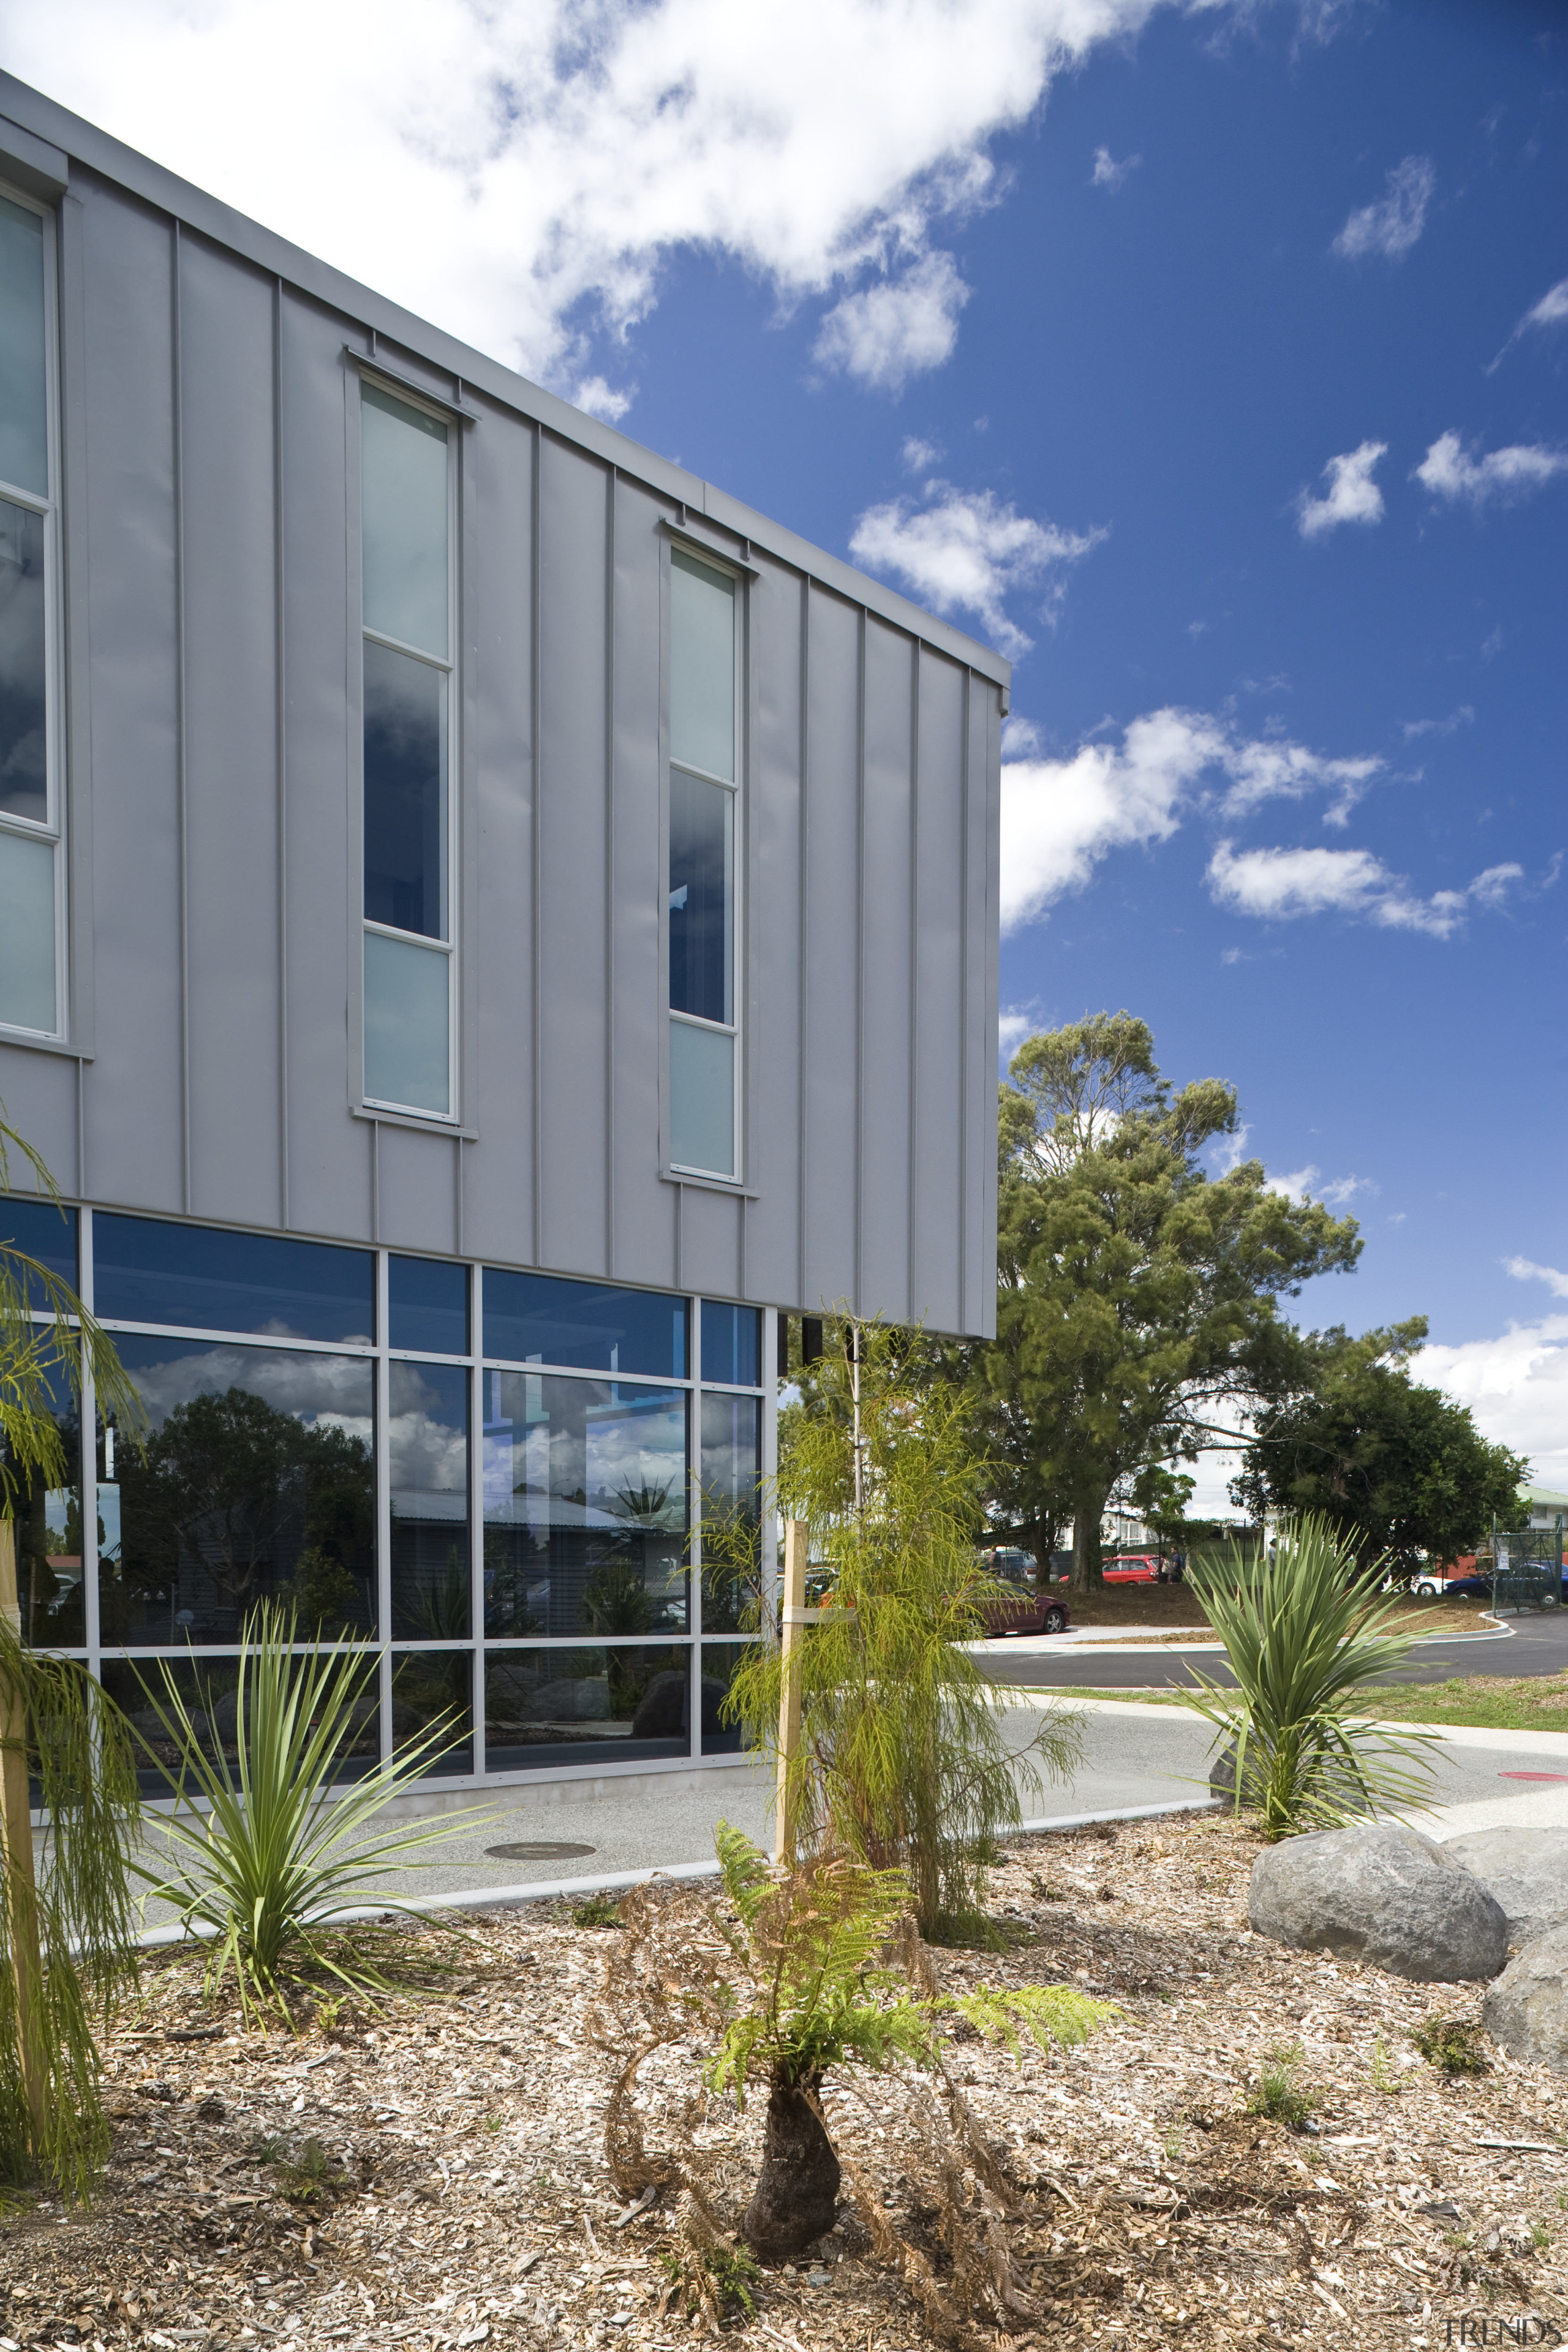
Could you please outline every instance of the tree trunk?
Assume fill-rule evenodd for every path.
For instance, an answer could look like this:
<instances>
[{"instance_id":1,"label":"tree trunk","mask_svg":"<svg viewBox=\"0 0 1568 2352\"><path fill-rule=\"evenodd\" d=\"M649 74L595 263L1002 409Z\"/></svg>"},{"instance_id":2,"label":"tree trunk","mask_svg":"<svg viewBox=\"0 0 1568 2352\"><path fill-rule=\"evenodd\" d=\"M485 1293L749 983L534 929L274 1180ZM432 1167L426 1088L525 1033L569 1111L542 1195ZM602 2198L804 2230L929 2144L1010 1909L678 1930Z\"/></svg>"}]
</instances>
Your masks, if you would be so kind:
<instances>
[{"instance_id":1,"label":"tree trunk","mask_svg":"<svg viewBox=\"0 0 1568 2352\"><path fill-rule=\"evenodd\" d=\"M1035 1580L1037 1591L1043 1592L1051 1581L1053 1558L1058 1546L1059 1528L1056 1521L1037 1517L1028 1526L1029 1548L1035 1562Z\"/></svg>"},{"instance_id":2,"label":"tree trunk","mask_svg":"<svg viewBox=\"0 0 1568 2352\"><path fill-rule=\"evenodd\" d=\"M1085 1594L1103 1588L1100 1538L1100 1528L1106 1500L1106 1489L1097 1488L1074 1496L1072 1591Z\"/></svg>"},{"instance_id":3,"label":"tree trunk","mask_svg":"<svg viewBox=\"0 0 1568 2352\"><path fill-rule=\"evenodd\" d=\"M770 2092L762 2163L755 2191L740 2227L742 2238L761 2262L778 2264L798 2254L832 2227L837 2212L841 2170L821 2120L805 2094L816 2092L819 2077L799 2086L775 2078Z\"/></svg>"}]
</instances>

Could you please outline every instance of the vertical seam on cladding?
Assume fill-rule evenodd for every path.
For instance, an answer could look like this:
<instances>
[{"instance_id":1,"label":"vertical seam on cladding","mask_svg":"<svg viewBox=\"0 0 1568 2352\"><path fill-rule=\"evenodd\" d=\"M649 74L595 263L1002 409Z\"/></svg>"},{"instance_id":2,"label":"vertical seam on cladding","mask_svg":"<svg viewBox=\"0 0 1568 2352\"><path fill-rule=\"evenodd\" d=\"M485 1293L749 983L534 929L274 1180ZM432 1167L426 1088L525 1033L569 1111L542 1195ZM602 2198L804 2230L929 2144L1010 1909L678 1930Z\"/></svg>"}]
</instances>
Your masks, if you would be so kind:
<instances>
[{"instance_id":1,"label":"vertical seam on cladding","mask_svg":"<svg viewBox=\"0 0 1568 2352\"><path fill-rule=\"evenodd\" d=\"M909 824L910 873L908 984L909 1020L908 1045L909 1064L907 1128L906 1265L905 1318L910 1320L915 1313L917 1279L916 1244L919 1188L917 1149L919 1128L920 1037L919 1034L920 722L922 647L917 638L911 644Z\"/></svg>"},{"instance_id":2,"label":"vertical seam on cladding","mask_svg":"<svg viewBox=\"0 0 1568 2352\"><path fill-rule=\"evenodd\" d=\"M380 1120L373 1118L370 1122L371 1180L371 1239L374 1246L379 1246L381 1242L381 1178L379 1147L382 1129Z\"/></svg>"},{"instance_id":3,"label":"vertical seam on cladding","mask_svg":"<svg viewBox=\"0 0 1568 2352\"><path fill-rule=\"evenodd\" d=\"M865 1312L863 1254L864 1213L864 1181L866 966L866 763L868 615L864 605L858 608L856 871L854 1095L853 1108L854 1222L852 1268L854 1314Z\"/></svg>"},{"instance_id":4,"label":"vertical seam on cladding","mask_svg":"<svg viewBox=\"0 0 1568 2352\"><path fill-rule=\"evenodd\" d=\"M973 672L964 668L962 699L963 733L960 768L961 812L959 872L960 898L959 946L959 1049L958 1293L958 1327L961 1332L968 1329L968 1234L967 1228L969 1150L967 1127L970 971L969 967L969 841Z\"/></svg>"},{"instance_id":5,"label":"vertical seam on cladding","mask_svg":"<svg viewBox=\"0 0 1568 2352\"><path fill-rule=\"evenodd\" d=\"M615 614L616 497L619 469L611 466L605 475L605 1245L606 1275L614 1279L616 1264L616 787L615 716Z\"/></svg>"},{"instance_id":6,"label":"vertical seam on cladding","mask_svg":"<svg viewBox=\"0 0 1568 2352\"><path fill-rule=\"evenodd\" d=\"M280 275L274 282L273 322L275 732L276 736L277 853L277 944L279 962L278 1038L279 1169L280 1223L286 1232L290 1226L289 1085L289 963L287 794L288 791L285 568L286 552L283 334L284 285Z\"/></svg>"},{"instance_id":7,"label":"vertical seam on cladding","mask_svg":"<svg viewBox=\"0 0 1568 2352\"><path fill-rule=\"evenodd\" d=\"M171 294L172 442L174 541L176 783L180 1018L181 1150L182 1209L187 1216L192 1212L189 971L185 561L183 415L183 339L181 308L182 246L180 220L172 220Z\"/></svg>"},{"instance_id":8,"label":"vertical seam on cladding","mask_svg":"<svg viewBox=\"0 0 1568 2352\"><path fill-rule=\"evenodd\" d=\"M798 798L798 911L796 1091L797 1095L797 1266L796 1295L804 1311L809 1304L806 1296L808 1238L807 1173L808 1121L807 1056L809 1028L809 728L808 710L812 583L808 573L801 574L799 684Z\"/></svg>"},{"instance_id":9,"label":"vertical seam on cladding","mask_svg":"<svg viewBox=\"0 0 1568 2352\"><path fill-rule=\"evenodd\" d=\"M531 819L531 1177L533 1239L532 1262L537 1266L543 1259L543 1118L542 982L542 795L541 783L542 730L541 704L542 676L542 460L544 436L542 425L535 424L533 433L531 528L530 700Z\"/></svg>"}]
</instances>

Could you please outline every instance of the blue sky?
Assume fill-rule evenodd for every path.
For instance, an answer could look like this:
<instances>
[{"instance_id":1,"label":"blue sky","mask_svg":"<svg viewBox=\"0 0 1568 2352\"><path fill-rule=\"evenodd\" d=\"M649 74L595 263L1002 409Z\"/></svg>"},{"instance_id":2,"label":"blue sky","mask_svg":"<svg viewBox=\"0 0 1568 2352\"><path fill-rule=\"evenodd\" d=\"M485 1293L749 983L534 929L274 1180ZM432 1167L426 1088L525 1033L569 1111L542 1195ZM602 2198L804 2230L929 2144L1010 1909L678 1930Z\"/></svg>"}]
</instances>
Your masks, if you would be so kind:
<instances>
[{"instance_id":1,"label":"blue sky","mask_svg":"<svg viewBox=\"0 0 1568 2352\"><path fill-rule=\"evenodd\" d=\"M1249 1156L1363 1220L1363 1265L1300 1302L1311 1321L1432 1318L1426 1369L1568 1486L1568 1237L1563 1234L1564 625L1568 618L1568 16L1504 0L1158 5L1152 0L665 0L592 10L566 0L342 0L325 15L280 0L0 0L0 42L13 68L172 165L1012 652L1016 664L1005 784L1005 1034L1122 1004L1150 1020L1170 1076L1222 1075L1239 1087ZM309 91L274 60L314 57Z\"/></svg>"}]
</instances>

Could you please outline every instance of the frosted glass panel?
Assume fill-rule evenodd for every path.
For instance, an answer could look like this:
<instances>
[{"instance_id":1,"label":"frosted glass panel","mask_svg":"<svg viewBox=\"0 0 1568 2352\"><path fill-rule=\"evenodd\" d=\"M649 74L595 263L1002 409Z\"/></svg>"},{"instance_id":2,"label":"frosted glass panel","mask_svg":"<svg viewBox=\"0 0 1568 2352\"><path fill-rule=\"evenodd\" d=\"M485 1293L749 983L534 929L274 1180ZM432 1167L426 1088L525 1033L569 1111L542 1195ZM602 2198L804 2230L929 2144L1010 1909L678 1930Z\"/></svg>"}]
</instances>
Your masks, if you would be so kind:
<instances>
[{"instance_id":1,"label":"frosted glass panel","mask_svg":"<svg viewBox=\"0 0 1568 2352\"><path fill-rule=\"evenodd\" d=\"M729 780L734 777L734 602L732 580L676 549L671 557L670 744L672 758Z\"/></svg>"},{"instance_id":2,"label":"frosted glass panel","mask_svg":"<svg viewBox=\"0 0 1568 2352\"><path fill-rule=\"evenodd\" d=\"M51 1034L57 1030L54 863L54 845L0 831L0 1023Z\"/></svg>"},{"instance_id":3,"label":"frosted glass panel","mask_svg":"<svg viewBox=\"0 0 1568 2352\"><path fill-rule=\"evenodd\" d=\"M730 1034L671 1020L669 1044L672 1162L680 1166L729 1177L734 1173L734 1039Z\"/></svg>"},{"instance_id":4,"label":"frosted glass panel","mask_svg":"<svg viewBox=\"0 0 1568 2352\"><path fill-rule=\"evenodd\" d=\"M43 237L42 217L0 196L0 478L44 498L48 493Z\"/></svg>"},{"instance_id":5,"label":"frosted glass panel","mask_svg":"<svg viewBox=\"0 0 1568 2352\"><path fill-rule=\"evenodd\" d=\"M448 583L447 427L367 383L362 388L363 615L366 626L445 659L448 649Z\"/></svg>"},{"instance_id":6,"label":"frosted glass panel","mask_svg":"<svg viewBox=\"0 0 1568 2352\"><path fill-rule=\"evenodd\" d=\"M368 1099L446 1115L449 1108L449 958L441 950L367 932L364 943L364 1091Z\"/></svg>"}]
</instances>

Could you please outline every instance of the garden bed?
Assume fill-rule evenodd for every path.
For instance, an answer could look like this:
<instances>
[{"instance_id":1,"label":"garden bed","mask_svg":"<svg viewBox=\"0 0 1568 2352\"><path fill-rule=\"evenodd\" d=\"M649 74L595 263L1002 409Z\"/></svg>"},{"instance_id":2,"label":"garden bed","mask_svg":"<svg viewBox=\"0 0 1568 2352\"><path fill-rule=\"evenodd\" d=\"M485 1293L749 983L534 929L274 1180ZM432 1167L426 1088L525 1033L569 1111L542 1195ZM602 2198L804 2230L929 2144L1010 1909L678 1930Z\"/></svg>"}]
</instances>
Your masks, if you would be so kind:
<instances>
[{"instance_id":1,"label":"garden bed","mask_svg":"<svg viewBox=\"0 0 1568 2352\"><path fill-rule=\"evenodd\" d=\"M1228 1821L1195 1816L1018 1840L993 1880L993 1914L1016 1941L1006 1954L936 1953L938 1978L951 1987L1066 1981L1121 2004L1123 2015L1080 2050L1017 2063L963 2031L948 2063L1016 2186L1013 2265L1040 2316L990 2342L1197 2347L1334 2342L1437 2347L1463 2313L1542 2314L1568 2332L1568 2158L1560 2078L1487 2048L1489 2074L1448 2081L1416 2053L1410 2036L1426 2018L1478 2015L1479 1988L1426 1987L1282 1950L1248 1934L1245 1895L1257 1842ZM198 1966L183 1958L153 1964L142 2005L110 2045L112 2163L90 2210L32 2208L0 2221L0 2337L15 2345L337 2347L690 2344L693 2327L657 2307L673 2230L659 2203L627 2217L603 2164L601 2126L609 2062L581 2032L611 1929L576 1928L566 1912L529 1909L489 1917L446 1944L458 1970L434 1991L300 2034L239 2032L234 2011L204 2005ZM853 2215L792 2272L764 2273L755 2315L727 2332L753 2345L903 2352L931 2340L900 2278L875 2260ZM897 2082L844 2072L826 2099L834 2133L909 2237L936 2252L931 2216L909 2201L919 2105ZM762 2108L713 2101L685 2126L695 2163L732 2220L753 2181ZM1245 2112L1247 2086L1279 2046L1300 2047L1293 2080L1319 2101L1309 2132ZM659 2103L649 2142L680 2128L679 2108L696 2093L698 2053L679 2050L646 2073Z\"/></svg>"}]
</instances>

